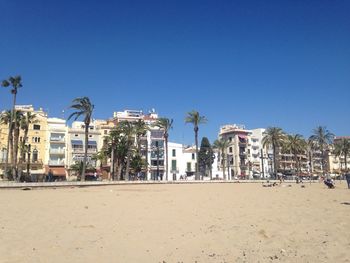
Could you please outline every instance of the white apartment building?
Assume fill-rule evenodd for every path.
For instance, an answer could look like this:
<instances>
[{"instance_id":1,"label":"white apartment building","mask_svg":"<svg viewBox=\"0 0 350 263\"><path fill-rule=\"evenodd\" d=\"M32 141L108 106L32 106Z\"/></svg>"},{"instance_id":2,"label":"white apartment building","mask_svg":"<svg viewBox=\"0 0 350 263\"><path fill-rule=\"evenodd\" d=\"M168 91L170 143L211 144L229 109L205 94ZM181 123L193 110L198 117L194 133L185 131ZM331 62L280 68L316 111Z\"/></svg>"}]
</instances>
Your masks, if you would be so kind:
<instances>
[{"instance_id":1,"label":"white apartment building","mask_svg":"<svg viewBox=\"0 0 350 263\"><path fill-rule=\"evenodd\" d=\"M67 166L68 170L73 163L84 161L85 127L85 123L80 121L76 121L72 123L72 127L68 128L67 141L67 152L66 156ZM101 133L99 128L94 121L89 125L89 130L87 163L96 168L96 160L93 159L94 154L95 154L102 148L100 136L101 138Z\"/></svg>"},{"instance_id":2,"label":"white apartment building","mask_svg":"<svg viewBox=\"0 0 350 263\"><path fill-rule=\"evenodd\" d=\"M250 130L250 134L248 139L249 141L248 145L249 147L249 154L248 158L250 163L250 179L251 177L260 178L265 178L269 177L269 157L267 149L263 147L263 143L262 142L264 135L264 133L266 129L262 128L260 128L256 129Z\"/></svg>"},{"instance_id":3,"label":"white apartment building","mask_svg":"<svg viewBox=\"0 0 350 263\"><path fill-rule=\"evenodd\" d=\"M67 175L66 174L66 161L67 149L66 145L67 141L66 139L67 137L68 129L66 125L66 121L64 119L56 118L47 118L47 137L46 141L48 142L46 145L46 157L47 163L45 163L45 167L46 173L50 172L56 177L62 177L62 179L66 179Z\"/></svg>"},{"instance_id":4,"label":"white apartment building","mask_svg":"<svg viewBox=\"0 0 350 263\"><path fill-rule=\"evenodd\" d=\"M194 177L196 169L196 159L195 146L185 146L179 143L169 142L168 145L168 155L169 157L168 162L169 172L169 176L168 180L172 181L173 180L181 180L186 178L188 180L194 180ZM215 156L214 162L212 166L212 177L218 179L223 177L222 171L217 170L218 154L214 152ZM209 180L209 177L204 177L203 180Z\"/></svg>"}]
</instances>

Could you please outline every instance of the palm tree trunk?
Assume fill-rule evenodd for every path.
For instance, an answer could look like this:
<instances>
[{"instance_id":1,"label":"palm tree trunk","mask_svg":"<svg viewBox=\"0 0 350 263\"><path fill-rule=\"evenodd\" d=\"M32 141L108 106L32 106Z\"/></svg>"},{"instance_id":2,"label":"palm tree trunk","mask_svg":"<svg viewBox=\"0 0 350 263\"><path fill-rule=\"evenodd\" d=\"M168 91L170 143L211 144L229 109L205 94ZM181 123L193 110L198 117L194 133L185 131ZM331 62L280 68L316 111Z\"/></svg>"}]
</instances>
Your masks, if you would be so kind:
<instances>
[{"instance_id":1,"label":"palm tree trunk","mask_svg":"<svg viewBox=\"0 0 350 263\"><path fill-rule=\"evenodd\" d=\"M223 171L223 179L226 180L226 176L225 171L226 170L225 165L225 154L223 150L222 153L222 157Z\"/></svg>"},{"instance_id":2,"label":"palm tree trunk","mask_svg":"<svg viewBox=\"0 0 350 263\"><path fill-rule=\"evenodd\" d=\"M15 123L14 134L13 146L14 144L13 151L13 158L12 162L13 168L12 166L13 172L13 176L18 179L17 176L17 171L18 173L17 166L17 158L18 154L19 136L20 130L19 125L16 121Z\"/></svg>"},{"instance_id":3,"label":"palm tree trunk","mask_svg":"<svg viewBox=\"0 0 350 263\"><path fill-rule=\"evenodd\" d=\"M195 137L196 153L196 168L195 179L198 180L199 180L199 170L198 155L198 127L197 125L194 129L195 133Z\"/></svg>"},{"instance_id":4,"label":"palm tree trunk","mask_svg":"<svg viewBox=\"0 0 350 263\"><path fill-rule=\"evenodd\" d=\"M125 181L129 181L129 177L130 161L130 153L128 149L127 157L126 168L125 177Z\"/></svg>"},{"instance_id":5,"label":"palm tree trunk","mask_svg":"<svg viewBox=\"0 0 350 263\"><path fill-rule=\"evenodd\" d=\"M84 155L84 159L82 168L81 181L85 181L85 175L87 159L88 145L88 139L89 127L89 123L85 123L85 142Z\"/></svg>"},{"instance_id":6,"label":"palm tree trunk","mask_svg":"<svg viewBox=\"0 0 350 263\"><path fill-rule=\"evenodd\" d=\"M165 143L166 153L165 151L166 157L166 181L168 181L168 167L169 163L168 162L168 139L169 138L165 137Z\"/></svg>"},{"instance_id":7,"label":"palm tree trunk","mask_svg":"<svg viewBox=\"0 0 350 263\"><path fill-rule=\"evenodd\" d=\"M12 131L13 127L12 122L12 112L10 120L11 119L8 126L8 132L7 145L5 158L4 175L4 179L8 179L8 170L9 156L10 152L12 156L13 146L13 140Z\"/></svg>"},{"instance_id":8,"label":"palm tree trunk","mask_svg":"<svg viewBox=\"0 0 350 263\"><path fill-rule=\"evenodd\" d=\"M275 175L275 179L276 179L277 171L277 158L276 147L274 143L273 146L273 159L274 169L273 174Z\"/></svg>"},{"instance_id":9,"label":"palm tree trunk","mask_svg":"<svg viewBox=\"0 0 350 263\"><path fill-rule=\"evenodd\" d=\"M344 158L345 166L345 170L347 173L347 155L348 154L344 153Z\"/></svg>"},{"instance_id":10,"label":"palm tree trunk","mask_svg":"<svg viewBox=\"0 0 350 263\"><path fill-rule=\"evenodd\" d=\"M16 98L17 90L15 87L15 92L12 94L14 94L13 99L13 104L10 121L9 126L8 136L7 141L7 148L5 160L4 175L5 179L9 178L8 177L8 170L9 154L10 142L12 135L13 123L12 123L14 118L15 112ZM11 143L12 145L12 142ZM12 149L13 151L13 148Z\"/></svg>"}]
</instances>

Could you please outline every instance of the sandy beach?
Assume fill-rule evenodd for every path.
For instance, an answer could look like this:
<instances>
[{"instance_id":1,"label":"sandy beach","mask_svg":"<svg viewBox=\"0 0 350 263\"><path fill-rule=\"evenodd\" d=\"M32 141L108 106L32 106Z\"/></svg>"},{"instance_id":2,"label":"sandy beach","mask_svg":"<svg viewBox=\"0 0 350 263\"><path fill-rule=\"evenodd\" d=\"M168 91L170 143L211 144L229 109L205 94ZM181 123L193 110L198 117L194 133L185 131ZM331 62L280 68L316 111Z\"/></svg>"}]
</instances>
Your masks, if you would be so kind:
<instances>
[{"instance_id":1,"label":"sandy beach","mask_svg":"<svg viewBox=\"0 0 350 263\"><path fill-rule=\"evenodd\" d=\"M4 189L0 191L0 262L174 262L350 262L350 193L345 182L337 182L336 189L330 190L320 183L305 184L305 189L296 184L265 188L260 184L198 184L166 185L129 185L77 188L35 189L28 191L17 189Z\"/></svg>"}]
</instances>

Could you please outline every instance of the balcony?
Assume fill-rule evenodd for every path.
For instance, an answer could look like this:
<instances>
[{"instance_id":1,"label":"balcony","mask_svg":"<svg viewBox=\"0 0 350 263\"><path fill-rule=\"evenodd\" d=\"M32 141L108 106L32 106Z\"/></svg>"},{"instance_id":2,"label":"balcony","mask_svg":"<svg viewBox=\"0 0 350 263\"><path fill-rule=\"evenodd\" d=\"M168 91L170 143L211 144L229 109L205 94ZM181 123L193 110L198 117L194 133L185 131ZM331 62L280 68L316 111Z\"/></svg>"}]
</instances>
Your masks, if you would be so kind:
<instances>
[{"instance_id":1,"label":"balcony","mask_svg":"<svg viewBox=\"0 0 350 263\"><path fill-rule=\"evenodd\" d=\"M50 142L53 143L65 143L65 137L50 137Z\"/></svg>"},{"instance_id":2,"label":"balcony","mask_svg":"<svg viewBox=\"0 0 350 263\"><path fill-rule=\"evenodd\" d=\"M65 161L63 160L49 160L49 163L47 164L54 166L63 166L65 165Z\"/></svg>"},{"instance_id":3,"label":"balcony","mask_svg":"<svg viewBox=\"0 0 350 263\"><path fill-rule=\"evenodd\" d=\"M51 154L60 155L64 155L65 154L65 150L63 149L50 149L49 152Z\"/></svg>"}]
</instances>

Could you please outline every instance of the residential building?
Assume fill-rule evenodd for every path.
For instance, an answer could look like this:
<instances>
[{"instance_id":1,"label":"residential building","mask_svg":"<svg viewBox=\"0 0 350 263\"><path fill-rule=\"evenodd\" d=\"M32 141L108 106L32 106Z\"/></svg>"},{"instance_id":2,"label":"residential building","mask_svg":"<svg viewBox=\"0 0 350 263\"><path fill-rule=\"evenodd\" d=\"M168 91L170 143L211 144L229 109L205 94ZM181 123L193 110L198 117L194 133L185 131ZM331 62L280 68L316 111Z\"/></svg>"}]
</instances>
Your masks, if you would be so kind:
<instances>
[{"instance_id":1,"label":"residential building","mask_svg":"<svg viewBox=\"0 0 350 263\"><path fill-rule=\"evenodd\" d=\"M45 164L45 168L46 174L51 173L54 177L54 179L65 180L67 176L66 171L66 157L68 153L66 145L67 145L67 140L68 128L66 125L66 120L58 118L47 118L47 131L46 158L47 162Z\"/></svg>"},{"instance_id":2,"label":"residential building","mask_svg":"<svg viewBox=\"0 0 350 263\"><path fill-rule=\"evenodd\" d=\"M84 160L85 138L85 126L84 122L78 121L72 122L72 127L68 128L67 141L66 148L67 146L66 163L66 168L69 170L72 165L78 162L82 162ZM100 137L101 133L100 128L96 124L94 120L89 126L88 144L87 155L87 164L93 167L96 167L96 160L92 157L99 151L102 146L100 143L101 141Z\"/></svg>"},{"instance_id":3,"label":"residential building","mask_svg":"<svg viewBox=\"0 0 350 263\"><path fill-rule=\"evenodd\" d=\"M269 177L269 157L267 149L263 145L262 141L264 137L264 133L266 129L262 128L257 128L259 129L254 129L250 130L249 138L247 139L251 142L247 145L249 146L248 164L250 164L250 177L251 177L258 178L256 177L264 178Z\"/></svg>"},{"instance_id":4,"label":"residential building","mask_svg":"<svg viewBox=\"0 0 350 263\"><path fill-rule=\"evenodd\" d=\"M46 133L47 131L47 114L41 107L37 110L34 109L33 105L16 105L15 107L16 111L20 111L24 113L29 112L35 116L35 122L29 125L28 133L27 138L23 138L24 132L21 128L19 136L19 143L25 140L27 145L25 160L21 160L23 156L21 154L22 148L21 150L19 146L18 157L18 166L20 171L26 171L28 166L31 177L34 181L43 179L45 173L44 164L46 162L45 158L45 154L47 139ZM0 174L3 174L6 152L8 133L8 125L0 124L0 135L1 155ZM11 157L9 154L9 163L11 163ZM28 156L30 158L28 161Z\"/></svg>"},{"instance_id":5,"label":"residential building","mask_svg":"<svg viewBox=\"0 0 350 263\"><path fill-rule=\"evenodd\" d=\"M232 125L225 125L220 128L219 137L220 138L228 140L229 144L226 153L227 157L225 161L226 161L225 169L227 169L227 174L226 172L227 179L239 178L243 177L248 178L250 173L250 169L251 169L248 157L250 155L250 151L249 136L251 135L251 131L245 129L245 125L230 124ZM219 159L220 167L223 168L221 156L219 154Z\"/></svg>"}]
</instances>

